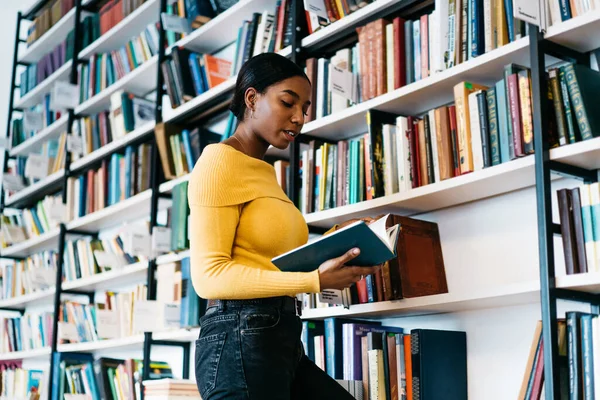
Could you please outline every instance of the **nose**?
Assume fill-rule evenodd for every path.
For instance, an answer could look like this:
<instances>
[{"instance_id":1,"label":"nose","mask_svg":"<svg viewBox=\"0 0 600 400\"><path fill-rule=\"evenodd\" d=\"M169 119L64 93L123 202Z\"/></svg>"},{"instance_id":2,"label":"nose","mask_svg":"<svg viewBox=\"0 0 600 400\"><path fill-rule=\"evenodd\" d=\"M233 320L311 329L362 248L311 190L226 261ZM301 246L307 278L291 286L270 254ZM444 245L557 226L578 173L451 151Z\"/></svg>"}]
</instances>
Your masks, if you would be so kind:
<instances>
[{"instance_id":1,"label":"nose","mask_svg":"<svg viewBox=\"0 0 600 400\"><path fill-rule=\"evenodd\" d=\"M302 126L304 122L304 115L303 111L301 107L294 107L294 112L291 118L291 122L299 126Z\"/></svg>"}]
</instances>

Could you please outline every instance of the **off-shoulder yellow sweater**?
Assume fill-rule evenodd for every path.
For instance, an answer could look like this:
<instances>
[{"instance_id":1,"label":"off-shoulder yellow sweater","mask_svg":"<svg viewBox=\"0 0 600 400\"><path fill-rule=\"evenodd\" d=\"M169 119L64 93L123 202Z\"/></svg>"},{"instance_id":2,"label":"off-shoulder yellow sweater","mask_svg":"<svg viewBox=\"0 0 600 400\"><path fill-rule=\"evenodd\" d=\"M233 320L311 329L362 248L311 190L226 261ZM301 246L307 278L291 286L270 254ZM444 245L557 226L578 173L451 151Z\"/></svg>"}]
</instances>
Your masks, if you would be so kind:
<instances>
[{"instance_id":1,"label":"off-shoulder yellow sweater","mask_svg":"<svg viewBox=\"0 0 600 400\"><path fill-rule=\"evenodd\" d=\"M188 197L190 208L190 239L192 283L199 296L206 299L246 299L320 292L320 285L318 271L307 273L281 272L270 260L274 257L306 243L308 236L308 230L303 217L278 184L274 168L266 162L249 156L223 143L206 146L194 168L189 182Z\"/></svg>"}]
</instances>

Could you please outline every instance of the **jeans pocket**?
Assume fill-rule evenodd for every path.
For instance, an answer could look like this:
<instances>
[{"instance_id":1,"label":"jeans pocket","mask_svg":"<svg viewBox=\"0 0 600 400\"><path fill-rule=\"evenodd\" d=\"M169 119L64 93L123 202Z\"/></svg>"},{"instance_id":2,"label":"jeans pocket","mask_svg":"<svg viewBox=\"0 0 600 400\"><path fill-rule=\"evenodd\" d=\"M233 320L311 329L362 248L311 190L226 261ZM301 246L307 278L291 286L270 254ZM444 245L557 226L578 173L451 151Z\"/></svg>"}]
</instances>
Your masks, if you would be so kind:
<instances>
[{"instance_id":1,"label":"jeans pocket","mask_svg":"<svg viewBox=\"0 0 600 400\"><path fill-rule=\"evenodd\" d=\"M278 309L273 309L271 310L255 310L243 313L241 316L242 327L241 334L258 334L269 330L278 326L280 321L281 316Z\"/></svg>"},{"instance_id":2,"label":"jeans pocket","mask_svg":"<svg viewBox=\"0 0 600 400\"><path fill-rule=\"evenodd\" d=\"M210 393L214 390L216 383L219 364L222 354L226 338L226 332L217 334L201 337L196 341L195 368L195 372L198 389L202 398L206 399Z\"/></svg>"}]
</instances>

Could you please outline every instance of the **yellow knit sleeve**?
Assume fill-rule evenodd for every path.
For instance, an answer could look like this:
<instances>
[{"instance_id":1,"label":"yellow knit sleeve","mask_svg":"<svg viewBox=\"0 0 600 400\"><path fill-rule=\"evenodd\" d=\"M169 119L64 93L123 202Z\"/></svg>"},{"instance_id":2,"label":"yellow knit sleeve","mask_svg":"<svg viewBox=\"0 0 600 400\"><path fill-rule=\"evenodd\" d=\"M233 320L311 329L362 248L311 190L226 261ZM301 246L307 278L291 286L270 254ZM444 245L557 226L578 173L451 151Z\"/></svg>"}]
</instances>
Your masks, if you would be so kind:
<instances>
[{"instance_id":1,"label":"yellow knit sleeve","mask_svg":"<svg viewBox=\"0 0 600 400\"><path fill-rule=\"evenodd\" d=\"M308 273L297 273L269 270L247 266L236 262L232 256L232 250L242 205L220 206L206 206L190 204L190 254L192 283L199 296L206 299L245 299L280 296L285 295L294 296L300 293L318 293L320 289L318 270Z\"/></svg>"}]
</instances>

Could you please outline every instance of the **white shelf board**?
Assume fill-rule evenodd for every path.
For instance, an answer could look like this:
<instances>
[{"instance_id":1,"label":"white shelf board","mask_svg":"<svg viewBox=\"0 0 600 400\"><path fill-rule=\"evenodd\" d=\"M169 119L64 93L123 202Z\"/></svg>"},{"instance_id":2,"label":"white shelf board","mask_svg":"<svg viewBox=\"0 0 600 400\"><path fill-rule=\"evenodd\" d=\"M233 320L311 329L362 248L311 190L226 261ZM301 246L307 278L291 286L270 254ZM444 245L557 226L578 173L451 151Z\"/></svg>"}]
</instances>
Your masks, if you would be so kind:
<instances>
[{"instance_id":1,"label":"white shelf board","mask_svg":"<svg viewBox=\"0 0 600 400\"><path fill-rule=\"evenodd\" d=\"M74 7L55 24L20 55L18 59L20 62L34 63L38 61L62 42L66 39L67 35L74 27L75 13L76 9ZM83 18L90 13L82 12L82 18Z\"/></svg>"},{"instance_id":2,"label":"white shelf board","mask_svg":"<svg viewBox=\"0 0 600 400\"><path fill-rule=\"evenodd\" d=\"M170 253L157 257L156 262L157 265L168 264L168 263L177 262L185 258L190 256L190 250L186 250L181 252L175 253Z\"/></svg>"},{"instance_id":3,"label":"white shelf board","mask_svg":"<svg viewBox=\"0 0 600 400\"><path fill-rule=\"evenodd\" d=\"M10 154L12 157L17 156L24 156L36 152L48 141L59 137L62 133L67 131L68 115L64 115L59 119L57 120L49 126L41 130L36 134L22 143L14 147L10 150Z\"/></svg>"},{"instance_id":4,"label":"white shelf board","mask_svg":"<svg viewBox=\"0 0 600 400\"><path fill-rule=\"evenodd\" d=\"M185 175L174 179L172 179L163 183L159 186L159 191L162 193L170 193L173 189L176 186L184 182L185 182L189 181L191 174L190 175L189 173Z\"/></svg>"},{"instance_id":5,"label":"white shelf board","mask_svg":"<svg viewBox=\"0 0 600 400\"><path fill-rule=\"evenodd\" d=\"M71 281L66 282L62 284L63 290L97 291L112 290L118 286L124 286L135 283L141 282L145 277L148 267L148 262L139 262L118 269Z\"/></svg>"},{"instance_id":6,"label":"white shelf board","mask_svg":"<svg viewBox=\"0 0 600 400\"><path fill-rule=\"evenodd\" d=\"M113 205L74 220L67 224L67 230L77 230L89 232L96 232L113 227L119 226L125 222L147 217L150 213L151 193L150 189L145 191ZM159 210L163 209L170 205L171 201L167 199L159 199Z\"/></svg>"},{"instance_id":7,"label":"white shelf board","mask_svg":"<svg viewBox=\"0 0 600 400\"><path fill-rule=\"evenodd\" d=\"M152 131L153 131L155 125L154 120L145 124L131 132L128 133L124 136L119 138L73 162L70 167L71 171L80 169L97 161L105 157L116 149L127 145L133 142Z\"/></svg>"},{"instance_id":8,"label":"white shelf board","mask_svg":"<svg viewBox=\"0 0 600 400\"><path fill-rule=\"evenodd\" d=\"M57 248L58 246L58 239L60 232L60 228L56 228L39 236L34 237L22 242L3 249L2 248L1 254L2 256L25 257L45 250Z\"/></svg>"},{"instance_id":9,"label":"white shelf board","mask_svg":"<svg viewBox=\"0 0 600 400\"><path fill-rule=\"evenodd\" d=\"M56 81L67 81L71 70L72 63L71 59L53 73L21 98L15 101L15 108L20 109L26 109L42 103L46 95L51 92Z\"/></svg>"},{"instance_id":10,"label":"white shelf board","mask_svg":"<svg viewBox=\"0 0 600 400\"><path fill-rule=\"evenodd\" d=\"M4 353L0 353L0 361L23 360L28 359L45 358L49 356L52 350L48 347L43 348L30 350L12 352Z\"/></svg>"},{"instance_id":11,"label":"white shelf board","mask_svg":"<svg viewBox=\"0 0 600 400\"><path fill-rule=\"evenodd\" d=\"M320 319L332 317L361 317L365 318L396 317L402 317L466 311L505 307L539 302L540 296L539 292L540 288L539 282L533 281L488 288L478 287L467 293L450 293L390 301L353 305L346 309L342 307L332 307L303 310L302 319Z\"/></svg>"},{"instance_id":12,"label":"white shelf board","mask_svg":"<svg viewBox=\"0 0 600 400\"><path fill-rule=\"evenodd\" d=\"M129 92L137 96L144 96L156 88L157 61L159 57L155 55L134 70L105 89L87 100L75 108L75 113L79 115L91 115L110 109L110 96L117 91L122 90Z\"/></svg>"},{"instance_id":13,"label":"white shelf board","mask_svg":"<svg viewBox=\"0 0 600 400\"><path fill-rule=\"evenodd\" d=\"M123 348L138 348L144 343L144 335L135 335L128 337L115 339L111 339L89 342L60 344L56 347L59 352L84 352L108 350Z\"/></svg>"},{"instance_id":14,"label":"white shelf board","mask_svg":"<svg viewBox=\"0 0 600 400\"><path fill-rule=\"evenodd\" d=\"M15 204L33 195L37 192L58 183L58 181L62 179L64 174L64 170L62 169L33 184L7 198L6 203L6 207L10 207Z\"/></svg>"},{"instance_id":15,"label":"white shelf board","mask_svg":"<svg viewBox=\"0 0 600 400\"><path fill-rule=\"evenodd\" d=\"M400 215L410 215L444 208L457 205L532 186L535 182L534 169L534 156L529 156L471 173L388 196L305 215L305 219L308 224L327 228L351 218L377 215L390 212Z\"/></svg>"},{"instance_id":16,"label":"white shelf board","mask_svg":"<svg viewBox=\"0 0 600 400\"><path fill-rule=\"evenodd\" d=\"M251 20L253 12L262 13L264 11L275 12L276 0L241 0L224 12L220 14L207 23L192 32L173 45L176 46L181 46L199 53L207 53L211 54L231 43L237 40L238 33L238 29L245 20Z\"/></svg>"},{"instance_id":17,"label":"white shelf board","mask_svg":"<svg viewBox=\"0 0 600 400\"><path fill-rule=\"evenodd\" d=\"M174 109L164 109L164 122L166 123L170 122L191 111L207 103L213 99L225 93L234 89L237 76L234 76L191 100Z\"/></svg>"},{"instance_id":18,"label":"white shelf board","mask_svg":"<svg viewBox=\"0 0 600 400\"><path fill-rule=\"evenodd\" d=\"M600 36L600 9L597 9L571 19L554 25L548 28L545 35L545 38L562 45L580 52L588 52L599 48L598 39Z\"/></svg>"},{"instance_id":19,"label":"white shelf board","mask_svg":"<svg viewBox=\"0 0 600 400\"><path fill-rule=\"evenodd\" d=\"M380 96L348 108L344 110L310 122L305 125L302 132L313 136L337 140L351 137L367 132L366 112L371 109L375 109L391 112L400 115L417 115L453 101L454 97L453 90L454 86L464 80L487 85L491 85L503 78L503 67L511 62L529 66L529 38L523 38L452 68Z\"/></svg>"},{"instance_id":20,"label":"white shelf board","mask_svg":"<svg viewBox=\"0 0 600 400\"><path fill-rule=\"evenodd\" d=\"M584 273L560 276L556 276L556 287L558 288L579 291L596 294L600 294L600 272L591 272L589 273Z\"/></svg>"},{"instance_id":21,"label":"white shelf board","mask_svg":"<svg viewBox=\"0 0 600 400\"><path fill-rule=\"evenodd\" d=\"M0 300L0 308L6 308L25 309L30 306L45 304L50 304L55 292L55 288L53 287L45 290L32 293L8 299Z\"/></svg>"},{"instance_id":22,"label":"white shelf board","mask_svg":"<svg viewBox=\"0 0 600 400\"><path fill-rule=\"evenodd\" d=\"M558 161L575 166L590 169L596 169L600 168L600 138L594 138L589 140L581 141L576 143L555 148L550 150L550 158L553 160Z\"/></svg>"},{"instance_id":23,"label":"white shelf board","mask_svg":"<svg viewBox=\"0 0 600 400\"><path fill-rule=\"evenodd\" d=\"M148 0L116 25L80 52L79 59L89 59L92 54L99 54L109 52L117 49L123 46L132 38L139 35L147 26L158 20L160 1L156 0Z\"/></svg>"},{"instance_id":24,"label":"white shelf board","mask_svg":"<svg viewBox=\"0 0 600 400\"><path fill-rule=\"evenodd\" d=\"M198 327L195 327L187 329L181 328L183 329L174 330L159 332L155 332L152 336L153 340L161 340L183 342L189 342L194 341L198 338L200 329Z\"/></svg>"}]
</instances>

